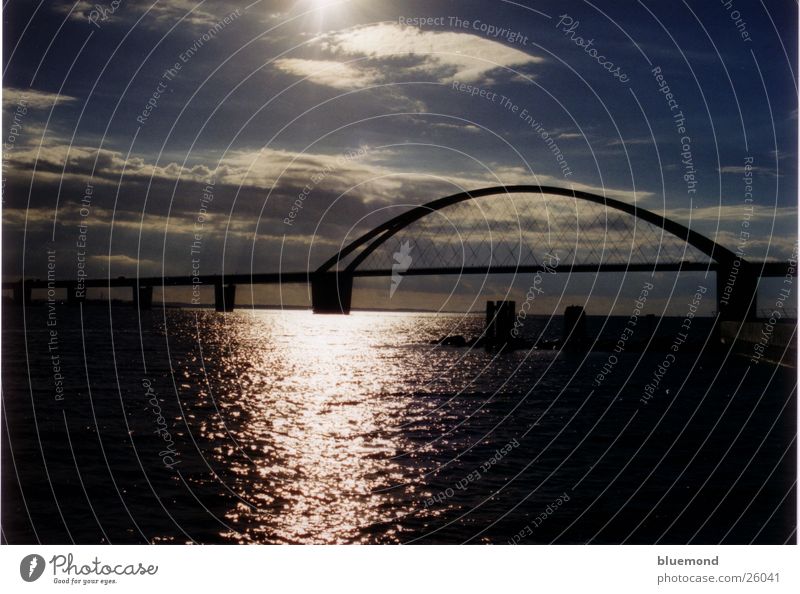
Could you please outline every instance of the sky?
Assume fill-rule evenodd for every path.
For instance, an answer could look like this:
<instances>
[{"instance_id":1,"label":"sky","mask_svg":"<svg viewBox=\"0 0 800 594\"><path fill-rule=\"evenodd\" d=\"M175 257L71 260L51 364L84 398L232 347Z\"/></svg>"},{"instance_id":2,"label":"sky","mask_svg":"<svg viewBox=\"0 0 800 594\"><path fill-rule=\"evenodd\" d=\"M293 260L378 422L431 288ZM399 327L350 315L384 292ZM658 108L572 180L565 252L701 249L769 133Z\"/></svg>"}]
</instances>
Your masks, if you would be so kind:
<instances>
[{"instance_id":1,"label":"sky","mask_svg":"<svg viewBox=\"0 0 800 594\"><path fill-rule=\"evenodd\" d=\"M795 2L707 1L675 2L336 1L98 0L92 2L8 0L3 13L3 279L47 278L48 256L54 252L58 278L137 276L312 270L363 231L415 205L464 190L506 184L541 184L586 190L655 211L700 232L751 260L788 259L797 248L797 10ZM356 306L467 309L494 297L522 298L531 278L408 278L391 294L389 277L357 283ZM590 311L628 307L621 296L638 294L644 276L607 274L552 278L542 308L586 301ZM487 214L463 209L438 228L432 219L406 234L416 266L425 260L421 237L444 250L465 245L459 232ZM699 282L714 282L696 275L657 273L659 297L651 303L677 313ZM284 286L239 291L240 302L306 304L306 286ZM518 223L532 243L540 211L530 208ZM602 229L585 241L617 241L618 229ZM188 295L175 288L167 299L184 300ZM575 208L568 200L552 211ZM499 250L506 236L492 236Z\"/></svg>"}]
</instances>

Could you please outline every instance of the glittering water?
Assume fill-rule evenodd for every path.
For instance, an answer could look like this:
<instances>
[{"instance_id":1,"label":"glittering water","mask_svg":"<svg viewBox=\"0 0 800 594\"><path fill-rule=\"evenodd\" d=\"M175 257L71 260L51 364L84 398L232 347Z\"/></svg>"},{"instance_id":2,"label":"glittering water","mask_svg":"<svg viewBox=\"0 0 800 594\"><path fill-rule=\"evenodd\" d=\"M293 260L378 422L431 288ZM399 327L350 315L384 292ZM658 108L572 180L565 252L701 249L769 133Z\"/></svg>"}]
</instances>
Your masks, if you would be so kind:
<instances>
[{"instance_id":1,"label":"glittering water","mask_svg":"<svg viewBox=\"0 0 800 594\"><path fill-rule=\"evenodd\" d=\"M45 308L29 308L24 319L5 310L3 372L5 413L3 529L9 542L226 542L261 543L516 542L783 542L794 530L794 371L767 364L748 369L741 358L725 353L682 352L648 405L639 399L665 353L621 353L612 373L597 385L596 378L610 353L573 354L544 351L501 353L429 344L447 333L475 336L483 324L480 316L356 312L349 316L315 316L306 311L240 311L224 315L202 310L137 311L120 307L86 306L81 310L59 307L57 356L64 378L64 399L55 399L53 356ZM525 330L531 335L559 336L561 318L531 320ZM613 337L616 321L595 319L591 327ZM694 340L704 343L711 325L697 322Z\"/></svg>"}]
</instances>

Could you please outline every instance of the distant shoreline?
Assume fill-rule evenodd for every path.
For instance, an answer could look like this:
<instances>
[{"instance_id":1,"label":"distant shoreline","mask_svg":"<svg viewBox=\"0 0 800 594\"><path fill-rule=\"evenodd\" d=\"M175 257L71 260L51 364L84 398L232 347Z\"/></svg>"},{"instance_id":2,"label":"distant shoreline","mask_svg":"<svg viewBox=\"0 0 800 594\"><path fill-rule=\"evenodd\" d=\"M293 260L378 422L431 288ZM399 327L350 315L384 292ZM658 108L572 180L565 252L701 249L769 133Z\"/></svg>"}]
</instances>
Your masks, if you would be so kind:
<instances>
[{"instance_id":1,"label":"distant shoreline","mask_svg":"<svg viewBox=\"0 0 800 594\"><path fill-rule=\"evenodd\" d=\"M436 310L405 308L390 309L380 308L352 308L351 313L364 312L398 313L438 314L484 316L485 312L481 310L475 310L470 312L454 310ZM281 305L270 304L266 305L238 305L236 310L263 310L286 311L311 311L311 306ZM166 302L163 307L169 309L177 309L214 310L214 304L204 304L200 305L178 302ZM84 300L84 305L94 307L111 305L125 307L132 307L131 302L117 299L107 300ZM539 318L562 317L561 313L556 314L530 314L529 317ZM616 315L586 313L587 317L627 317L621 314ZM34 300L28 307L35 307L47 305L45 301ZM13 302L4 298L4 307L8 309L14 308ZM661 319L678 318L682 317L675 315L664 315ZM714 319L713 315L698 315L697 317L707 319ZM163 305L154 303L153 310ZM58 304L67 304L66 300L59 300ZM784 320L790 322L794 318Z\"/></svg>"}]
</instances>

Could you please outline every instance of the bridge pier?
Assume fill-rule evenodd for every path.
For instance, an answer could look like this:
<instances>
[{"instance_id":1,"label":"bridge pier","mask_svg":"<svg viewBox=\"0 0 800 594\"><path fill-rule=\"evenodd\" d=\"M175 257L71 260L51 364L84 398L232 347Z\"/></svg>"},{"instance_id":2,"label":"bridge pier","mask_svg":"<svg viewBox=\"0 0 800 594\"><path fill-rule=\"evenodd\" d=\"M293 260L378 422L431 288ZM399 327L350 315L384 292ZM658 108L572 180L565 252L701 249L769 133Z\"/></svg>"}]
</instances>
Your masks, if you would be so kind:
<instances>
[{"instance_id":1,"label":"bridge pier","mask_svg":"<svg viewBox=\"0 0 800 594\"><path fill-rule=\"evenodd\" d=\"M508 343L512 342L512 331L514 324L516 313L516 301L492 301L490 300L486 302L486 316L484 336L484 340L486 345L494 347L500 347Z\"/></svg>"},{"instance_id":2,"label":"bridge pier","mask_svg":"<svg viewBox=\"0 0 800 594\"><path fill-rule=\"evenodd\" d=\"M314 313L321 314L342 314L346 315L350 313L353 282L353 278L351 274L332 272L314 274L311 279L312 297L312 308Z\"/></svg>"},{"instance_id":3,"label":"bridge pier","mask_svg":"<svg viewBox=\"0 0 800 594\"><path fill-rule=\"evenodd\" d=\"M30 305L32 300L32 288L31 283L21 280L13 285L13 301L15 305L22 306Z\"/></svg>"},{"instance_id":4,"label":"bridge pier","mask_svg":"<svg viewBox=\"0 0 800 594\"><path fill-rule=\"evenodd\" d=\"M236 289L236 285L232 284L224 285L221 281L214 284L215 290L215 308L217 312L230 312L234 311Z\"/></svg>"},{"instance_id":5,"label":"bridge pier","mask_svg":"<svg viewBox=\"0 0 800 594\"><path fill-rule=\"evenodd\" d=\"M739 322L756 319L756 297L759 279L758 275L752 264L740 260L729 266L720 266L716 272L717 304L718 315L721 321L735 321Z\"/></svg>"},{"instance_id":6,"label":"bridge pier","mask_svg":"<svg viewBox=\"0 0 800 594\"><path fill-rule=\"evenodd\" d=\"M563 319L562 347L564 350L575 351L584 350L587 346L586 318L584 308L581 306L572 305L565 308Z\"/></svg>"},{"instance_id":7,"label":"bridge pier","mask_svg":"<svg viewBox=\"0 0 800 594\"><path fill-rule=\"evenodd\" d=\"M140 310L148 310L152 309L153 295L153 286L139 286L138 284L132 286L133 298L133 305Z\"/></svg>"}]
</instances>

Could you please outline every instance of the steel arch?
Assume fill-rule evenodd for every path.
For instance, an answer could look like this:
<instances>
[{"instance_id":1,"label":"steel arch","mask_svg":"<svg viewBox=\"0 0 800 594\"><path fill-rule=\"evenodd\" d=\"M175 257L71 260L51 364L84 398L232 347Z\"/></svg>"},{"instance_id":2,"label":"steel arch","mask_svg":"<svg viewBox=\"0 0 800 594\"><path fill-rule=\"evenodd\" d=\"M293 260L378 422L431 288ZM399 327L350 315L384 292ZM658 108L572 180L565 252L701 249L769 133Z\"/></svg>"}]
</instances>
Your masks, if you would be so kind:
<instances>
[{"instance_id":1,"label":"steel arch","mask_svg":"<svg viewBox=\"0 0 800 594\"><path fill-rule=\"evenodd\" d=\"M412 209L387 221L355 239L316 269L315 274L323 274L333 272L353 274L364 260L391 237L406 227L432 213L461 202L488 196L520 193L543 194L569 197L603 205L609 208L626 213L659 227L704 253L719 264L722 269L748 264L745 260L736 256L733 252L701 234L679 223L650 211L622 201L583 191L553 186L531 185L511 185L509 186L495 186L462 192L438 199ZM336 271L337 264L362 247L363 251L357 254L344 270Z\"/></svg>"}]
</instances>

